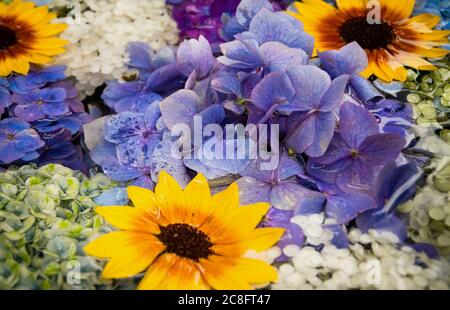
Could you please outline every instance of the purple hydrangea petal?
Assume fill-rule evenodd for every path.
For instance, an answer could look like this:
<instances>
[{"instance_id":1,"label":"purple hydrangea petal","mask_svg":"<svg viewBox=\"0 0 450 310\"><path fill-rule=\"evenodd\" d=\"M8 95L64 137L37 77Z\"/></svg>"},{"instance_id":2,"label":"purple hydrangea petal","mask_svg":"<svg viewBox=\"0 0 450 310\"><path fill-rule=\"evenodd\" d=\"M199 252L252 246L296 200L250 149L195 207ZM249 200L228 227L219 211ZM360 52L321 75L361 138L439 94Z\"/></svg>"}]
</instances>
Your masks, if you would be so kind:
<instances>
[{"instance_id":1,"label":"purple hydrangea petal","mask_svg":"<svg viewBox=\"0 0 450 310\"><path fill-rule=\"evenodd\" d=\"M293 48L298 48L304 50L309 56L312 53L314 44L313 38L302 30L303 29L298 28L292 24L291 20L282 15L274 13L267 9L263 9L258 12L252 20L249 27L249 31L255 35L259 43L262 44L266 42L274 41L282 43L287 46Z\"/></svg>"},{"instance_id":2,"label":"purple hydrangea petal","mask_svg":"<svg viewBox=\"0 0 450 310\"><path fill-rule=\"evenodd\" d=\"M127 205L129 201L126 188L124 187L116 187L104 191L98 196L94 199L95 203L100 206L121 206Z\"/></svg>"},{"instance_id":3,"label":"purple hydrangea petal","mask_svg":"<svg viewBox=\"0 0 450 310\"><path fill-rule=\"evenodd\" d=\"M373 211L368 211L356 217L356 222L358 227L364 232L368 232L369 229L373 229L379 231L387 231L392 233L396 235L399 239L400 243L407 239L407 224L405 220L393 214L386 215L384 214L380 216L378 215L374 215Z\"/></svg>"},{"instance_id":4,"label":"purple hydrangea petal","mask_svg":"<svg viewBox=\"0 0 450 310\"><path fill-rule=\"evenodd\" d=\"M152 177L146 176L148 175L143 175L135 180L132 184L134 186L136 186L146 188L152 190L154 190L155 184L151 178Z\"/></svg>"},{"instance_id":5,"label":"purple hydrangea petal","mask_svg":"<svg viewBox=\"0 0 450 310\"><path fill-rule=\"evenodd\" d=\"M305 195L299 202L296 207L294 211L294 215L298 215L317 214L321 212L322 211L326 201L326 197L322 194L323 193L310 191L310 192Z\"/></svg>"},{"instance_id":6,"label":"purple hydrangea petal","mask_svg":"<svg viewBox=\"0 0 450 310\"><path fill-rule=\"evenodd\" d=\"M106 140L102 140L97 144L95 146L90 153L90 155L93 161L97 164L102 167L107 164L110 163L114 162L118 164L118 161L116 155L116 146L112 143L106 141Z\"/></svg>"},{"instance_id":7,"label":"purple hydrangea petal","mask_svg":"<svg viewBox=\"0 0 450 310\"><path fill-rule=\"evenodd\" d=\"M76 150L74 146L71 141L63 140L62 141L54 142L50 147L46 146L46 157L50 160L59 160L67 158L71 156L76 153Z\"/></svg>"},{"instance_id":8,"label":"purple hydrangea petal","mask_svg":"<svg viewBox=\"0 0 450 310\"><path fill-rule=\"evenodd\" d=\"M304 198L311 194L312 191L293 181L286 181L280 183L273 186L270 197L270 201L273 206L279 209L286 210L294 210L300 203Z\"/></svg>"},{"instance_id":9,"label":"purple hydrangea petal","mask_svg":"<svg viewBox=\"0 0 450 310\"><path fill-rule=\"evenodd\" d=\"M7 164L11 163L22 158L22 157L27 153L23 151L16 148L15 143L11 143L7 141L0 141L0 163Z\"/></svg>"},{"instance_id":10,"label":"purple hydrangea petal","mask_svg":"<svg viewBox=\"0 0 450 310\"><path fill-rule=\"evenodd\" d=\"M292 157L288 155L287 151L283 150L281 153L279 165L277 170L278 178L281 180L285 180L291 177L304 175L305 171L304 167L301 165L299 161Z\"/></svg>"},{"instance_id":11,"label":"purple hydrangea petal","mask_svg":"<svg viewBox=\"0 0 450 310\"><path fill-rule=\"evenodd\" d=\"M43 103L41 109L43 113L47 116L52 117L56 117L64 115L70 112L69 108L65 102L52 102L50 103Z\"/></svg>"},{"instance_id":12,"label":"purple hydrangea petal","mask_svg":"<svg viewBox=\"0 0 450 310\"><path fill-rule=\"evenodd\" d=\"M294 66L306 65L308 61L308 57L305 52L301 49L294 48L290 48L281 43L277 42L266 42L260 46L260 50L265 60L267 66L271 72L284 72L288 68Z\"/></svg>"},{"instance_id":13,"label":"purple hydrangea petal","mask_svg":"<svg viewBox=\"0 0 450 310\"><path fill-rule=\"evenodd\" d=\"M234 95L238 97L240 97L242 92L241 91L241 81L240 81L235 73L227 73L220 76L216 77L211 81L211 85L213 89L219 92L226 94Z\"/></svg>"},{"instance_id":14,"label":"purple hydrangea petal","mask_svg":"<svg viewBox=\"0 0 450 310\"><path fill-rule=\"evenodd\" d=\"M359 193L345 193L338 195L332 195L328 197L326 206L325 207L325 212L327 217L335 219L339 224L345 224L354 219L359 214L363 212L376 207L375 200L370 196L365 194Z\"/></svg>"},{"instance_id":15,"label":"purple hydrangea petal","mask_svg":"<svg viewBox=\"0 0 450 310\"><path fill-rule=\"evenodd\" d=\"M134 136L145 129L145 124L144 115L140 113L130 112L122 112L124 113L117 114L108 119L105 125L104 132L104 136L107 141L114 143L119 143L126 142L129 138Z\"/></svg>"},{"instance_id":16,"label":"purple hydrangea petal","mask_svg":"<svg viewBox=\"0 0 450 310\"><path fill-rule=\"evenodd\" d=\"M19 118L26 121L31 122L41 119L45 117L45 113L42 112L42 106L36 104L32 104L30 105L16 105L14 109L14 114Z\"/></svg>"},{"instance_id":17,"label":"purple hydrangea petal","mask_svg":"<svg viewBox=\"0 0 450 310\"><path fill-rule=\"evenodd\" d=\"M255 17L255 15L259 12L264 8L268 10L273 10L272 5L266 0L260 0L256 1L252 0L242 0L238 7L237 6L236 17L238 23L247 29L250 25L251 20Z\"/></svg>"},{"instance_id":18,"label":"purple hydrangea petal","mask_svg":"<svg viewBox=\"0 0 450 310\"><path fill-rule=\"evenodd\" d=\"M165 135L161 141L157 146L154 151L151 159L150 168L152 179L156 183L158 179L159 173L163 170L170 174L182 187L186 186L191 179L184 164L182 159L175 158L172 153L173 143L169 135Z\"/></svg>"},{"instance_id":19,"label":"purple hydrangea petal","mask_svg":"<svg viewBox=\"0 0 450 310\"><path fill-rule=\"evenodd\" d=\"M322 98L320 104L320 111L325 112L330 112L336 110L342 102L344 96L344 92L346 87L348 83L349 75L341 75L334 79L331 83L330 88L326 92Z\"/></svg>"},{"instance_id":20,"label":"purple hydrangea petal","mask_svg":"<svg viewBox=\"0 0 450 310\"><path fill-rule=\"evenodd\" d=\"M379 101L383 99L384 99L384 97L374 86L371 82L364 78L358 75L357 75L350 77L350 84L352 89L361 100L365 102L371 103Z\"/></svg>"},{"instance_id":21,"label":"purple hydrangea petal","mask_svg":"<svg viewBox=\"0 0 450 310\"><path fill-rule=\"evenodd\" d=\"M137 178L143 175L145 171L143 171L138 168L130 166L122 165L117 162L111 162L102 166L103 172L114 180L120 182L126 182Z\"/></svg>"},{"instance_id":22,"label":"purple hydrangea petal","mask_svg":"<svg viewBox=\"0 0 450 310\"><path fill-rule=\"evenodd\" d=\"M295 91L290 82L288 77L284 74L280 73L271 73L266 76L261 81L253 90L251 96L253 104L263 111L268 111L271 107L275 105L279 105L288 104L294 95Z\"/></svg>"},{"instance_id":23,"label":"purple hydrangea petal","mask_svg":"<svg viewBox=\"0 0 450 310\"><path fill-rule=\"evenodd\" d=\"M287 72L293 86L297 93L292 103L300 111L308 111L312 109L318 109L322 98L328 89L331 83L331 79L326 72L312 65L308 65L306 66L300 66L288 69Z\"/></svg>"},{"instance_id":24,"label":"purple hydrangea petal","mask_svg":"<svg viewBox=\"0 0 450 310\"><path fill-rule=\"evenodd\" d=\"M34 151L44 146L45 145L44 141L42 141L39 135L35 130L31 129L26 129L16 134L15 137L14 143L16 148L27 153L30 152Z\"/></svg>"},{"instance_id":25,"label":"purple hydrangea petal","mask_svg":"<svg viewBox=\"0 0 450 310\"><path fill-rule=\"evenodd\" d=\"M359 150L362 156L364 156L367 161L367 165L378 165L383 164L390 161L395 160L405 145L405 139L399 135L395 134L376 134L370 136L366 138L360 146Z\"/></svg>"},{"instance_id":26,"label":"purple hydrangea petal","mask_svg":"<svg viewBox=\"0 0 450 310\"><path fill-rule=\"evenodd\" d=\"M334 78L342 74L355 75L360 72L364 70L368 65L368 61L366 53L359 45L356 41L343 46L339 51L331 50L319 53L319 57L322 65L325 71L326 71Z\"/></svg>"},{"instance_id":27,"label":"purple hydrangea petal","mask_svg":"<svg viewBox=\"0 0 450 310\"><path fill-rule=\"evenodd\" d=\"M239 188L240 204L244 205L249 204L260 202L270 202L270 194L271 186L264 182L262 182L250 177L242 177L236 181Z\"/></svg>"},{"instance_id":28,"label":"purple hydrangea petal","mask_svg":"<svg viewBox=\"0 0 450 310\"><path fill-rule=\"evenodd\" d=\"M375 118L368 110L363 107L359 106L349 102L345 102L342 106L340 112L340 134L342 138L347 144L350 148L354 149L358 149L360 145L367 137L378 133L379 129L378 124Z\"/></svg>"},{"instance_id":29,"label":"purple hydrangea petal","mask_svg":"<svg viewBox=\"0 0 450 310\"><path fill-rule=\"evenodd\" d=\"M324 227L332 231L333 233L333 238L331 241L333 245L340 249L349 247L349 243L347 231L346 226L344 225L332 224L334 225L325 225Z\"/></svg>"},{"instance_id":30,"label":"purple hydrangea petal","mask_svg":"<svg viewBox=\"0 0 450 310\"><path fill-rule=\"evenodd\" d=\"M335 120L333 114L329 112L324 113L316 112L305 119L297 129L292 133L290 135L287 141L288 145L294 149L297 153L301 153L305 152L308 156L317 157L324 155L333 137L333 133L335 128Z\"/></svg>"},{"instance_id":31,"label":"purple hydrangea petal","mask_svg":"<svg viewBox=\"0 0 450 310\"><path fill-rule=\"evenodd\" d=\"M259 49L259 45L257 41L252 39L246 40L237 40L230 42L225 43L220 45L221 50L224 55L217 58L218 62L226 66L239 69L248 69L252 70L264 65L264 58Z\"/></svg>"},{"instance_id":32,"label":"purple hydrangea petal","mask_svg":"<svg viewBox=\"0 0 450 310\"><path fill-rule=\"evenodd\" d=\"M172 129L175 125L180 124L184 124L189 125L192 123L192 119L195 114L197 114L200 102L197 96L194 91L188 90L180 90L165 99L160 103L160 108L161 112L164 122L169 129Z\"/></svg>"},{"instance_id":33,"label":"purple hydrangea petal","mask_svg":"<svg viewBox=\"0 0 450 310\"><path fill-rule=\"evenodd\" d=\"M0 134L4 133L2 132L10 133L14 134L26 129L30 128L30 124L29 123L18 118L7 118L5 119L0 121Z\"/></svg>"},{"instance_id":34,"label":"purple hydrangea petal","mask_svg":"<svg viewBox=\"0 0 450 310\"><path fill-rule=\"evenodd\" d=\"M144 138L140 136L132 136L127 139L121 143L117 145L117 155L119 160L121 164L134 166L137 167L141 167L141 168L150 166L153 154L160 141L161 136L158 134L153 134L148 137Z\"/></svg>"},{"instance_id":35,"label":"purple hydrangea petal","mask_svg":"<svg viewBox=\"0 0 450 310\"><path fill-rule=\"evenodd\" d=\"M187 77L194 71L197 71L199 79L206 77L212 69L215 63L215 59L208 41L201 35L198 40L193 39L187 40L181 43L177 55L177 68L180 73Z\"/></svg>"},{"instance_id":36,"label":"purple hydrangea petal","mask_svg":"<svg viewBox=\"0 0 450 310\"><path fill-rule=\"evenodd\" d=\"M130 60L128 64L130 67L139 69L140 70L146 70L151 71L153 68L152 58L150 52L150 48L147 43L141 42L128 42L127 52L129 53Z\"/></svg>"},{"instance_id":37,"label":"purple hydrangea petal","mask_svg":"<svg viewBox=\"0 0 450 310\"><path fill-rule=\"evenodd\" d=\"M350 157L351 151L345 142L339 134L335 133L326 153L322 156L314 159L314 162L321 164L328 165L334 163L339 160L345 159Z\"/></svg>"}]
</instances>

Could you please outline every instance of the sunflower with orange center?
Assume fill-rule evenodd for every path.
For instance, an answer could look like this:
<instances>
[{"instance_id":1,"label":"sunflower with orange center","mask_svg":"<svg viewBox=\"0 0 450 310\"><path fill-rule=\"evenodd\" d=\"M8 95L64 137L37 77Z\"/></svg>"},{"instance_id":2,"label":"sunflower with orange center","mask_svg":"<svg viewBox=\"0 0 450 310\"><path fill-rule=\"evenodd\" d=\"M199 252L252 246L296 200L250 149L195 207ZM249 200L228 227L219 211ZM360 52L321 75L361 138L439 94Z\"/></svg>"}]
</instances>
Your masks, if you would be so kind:
<instances>
[{"instance_id":1,"label":"sunflower with orange center","mask_svg":"<svg viewBox=\"0 0 450 310\"><path fill-rule=\"evenodd\" d=\"M389 82L395 80L405 81L407 77L405 66L421 70L436 70L435 66L423 57L437 58L444 56L450 51L437 47L448 43L449 30L432 30L440 21L439 17L431 14L421 14L410 18L415 4L415 0L381 0L377 1L361 0L337 0L337 8L321 0L305 0L293 4L298 12L287 12L304 23L304 30L314 37L316 51L336 50L351 42L356 41L367 53L369 64L366 70L361 74L367 78L372 74L385 81Z\"/></svg>"},{"instance_id":2,"label":"sunflower with orange center","mask_svg":"<svg viewBox=\"0 0 450 310\"><path fill-rule=\"evenodd\" d=\"M67 44L67 41L53 37L66 29L68 25L62 24L51 24L50 22L56 17L56 13L49 13L47 6L35 7L34 2L24 2L21 0L14 0L11 4L7 4L0 2L0 76L7 76L14 72L25 75L29 72L30 64L44 65L50 63L53 56L63 53L65 51L63 47Z\"/></svg>"},{"instance_id":3,"label":"sunflower with orange center","mask_svg":"<svg viewBox=\"0 0 450 310\"><path fill-rule=\"evenodd\" d=\"M143 188L132 186L128 187L128 194L135 207L115 206L97 207L95 211L120 230L99 237L88 244L85 248L87 254L101 258L110 258L102 273L103 278L122 278L134 276L146 270L145 274L138 287L142 289L247 289L267 284L277 279L276 269L262 260L245 257L247 250L263 251L274 245L281 237L284 232L283 228L255 228L269 209L269 204L263 202L240 207L238 188L235 182L222 192L212 195L206 179L200 173L183 190L169 174L161 172L154 192Z\"/></svg>"}]
</instances>

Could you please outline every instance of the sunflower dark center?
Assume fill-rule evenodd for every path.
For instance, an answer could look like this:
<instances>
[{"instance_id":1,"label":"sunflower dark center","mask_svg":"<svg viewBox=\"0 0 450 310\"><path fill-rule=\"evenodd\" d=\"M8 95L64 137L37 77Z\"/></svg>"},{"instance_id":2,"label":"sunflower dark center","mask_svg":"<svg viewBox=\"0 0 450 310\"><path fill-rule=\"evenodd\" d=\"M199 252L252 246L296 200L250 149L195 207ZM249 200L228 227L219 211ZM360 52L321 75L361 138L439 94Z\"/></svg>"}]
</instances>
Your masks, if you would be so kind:
<instances>
[{"instance_id":1,"label":"sunflower dark center","mask_svg":"<svg viewBox=\"0 0 450 310\"><path fill-rule=\"evenodd\" d=\"M213 253L211 249L213 245L207 235L198 229L187 224L172 224L160 227L160 234L157 236L166 247L166 252L175 254L179 256L191 259L197 261L202 258L206 258Z\"/></svg>"},{"instance_id":2,"label":"sunflower dark center","mask_svg":"<svg viewBox=\"0 0 450 310\"><path fill-rule=\"evenodd\" d=\"M363 48L369 50L387 47L395 38L395 33L393 28L387 23L382 21L381 23L375 24L368 24L366 17L357 17L347 21L339 28L339 33L342 39L347 43L355 41Z\"/></svg>"},{"instance_id":3,"label":"sunflower dark center","mask_svg":"<svg viewBox=\"0 0 450 310\"><path fill-rule=\"evenodd\" d=\"M17 43L17 37L15 31L11 29L10 28L0 24L0 50L4 50Z\"/></svg>"}]
</instances>

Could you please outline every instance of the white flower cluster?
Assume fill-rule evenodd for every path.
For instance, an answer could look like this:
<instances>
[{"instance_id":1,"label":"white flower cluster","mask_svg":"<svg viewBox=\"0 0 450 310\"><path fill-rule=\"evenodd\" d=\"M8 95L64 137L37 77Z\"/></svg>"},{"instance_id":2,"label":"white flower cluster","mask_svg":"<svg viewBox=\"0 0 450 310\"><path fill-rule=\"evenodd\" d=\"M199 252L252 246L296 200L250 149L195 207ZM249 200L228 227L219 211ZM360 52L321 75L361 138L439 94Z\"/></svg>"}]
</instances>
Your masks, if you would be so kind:
<instances>
[{"instance_id":1,"label":"white flower cluster","mask_svg":"<svg viewBox=\"0 0 450 310\"><path fill-rule=\"evenodd\" d=\"M447 261L430 259L426 254L417 252L409 246L403 246L399 247L397 237L390 233L371 231L366 235L354 227L349 233L349 239L350 245L348 249L339 249L330 243L330 231L323 227L324 217L318 214L309 216L296 216L291 221L301 226L306 236L306 245L301 249L296 246L286 246L283 250L284 254L289 257L289 261L278 266L279 276L278 282L272 285L272 289L447 289L450 282L450 268Z\"/></svg>"},{"instance_id":2,"label":"white flower cluster","mask_svg":"<svg viewBox=\"0 0 450 310\"><path fill-rule=\"evenodd\" d=\"M431 243L438 248L443 256L449 258L450 256L450 161L450 157L445 157L440 160L434 161L431 166L435 168L435 172L429 175L427 179L427 185L418 191L415 198L398 207L399 212L409 213L410 224L409 229L410 236L414 241Z\"/></svg>"},{"instance_id":3,"label":"white flower cluster","mask_svg":"<svg viewBox=\"0 0 450 310\"><path fill-rule=\"evenodd\" d=\"M57 59L57 63L66 65L68 69L66 74L77 78L77 87L82 95L91 95L96 88L108 80L121 80L126 70L124 65L128 60L126 50L127 43L133 41L141 41L146 42L154 49L158 49L168 45L175 44L178 40L177 27L171 16L164 0L59 0L52 4L56 9L62 5L71 10L67 17L61 19L57 21L69 24L69 28L63 33L62 37L70 41L66 52Z\"/></svg>"}]
</instances>

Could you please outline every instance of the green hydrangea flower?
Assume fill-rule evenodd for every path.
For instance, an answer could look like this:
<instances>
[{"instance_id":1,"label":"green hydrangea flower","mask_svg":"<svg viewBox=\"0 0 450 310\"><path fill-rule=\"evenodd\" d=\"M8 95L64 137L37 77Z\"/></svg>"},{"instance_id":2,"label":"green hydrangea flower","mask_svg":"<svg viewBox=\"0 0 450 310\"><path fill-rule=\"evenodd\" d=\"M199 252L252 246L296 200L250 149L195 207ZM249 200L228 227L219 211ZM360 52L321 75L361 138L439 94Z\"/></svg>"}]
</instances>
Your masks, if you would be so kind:
<instances>
[{"instance_id":1,"label":"green hydrangea flower","mask_svg":"<svg viewBox=\"0 0 450 310\"><path fill-rule=\"evenodd\" d=\"M413 106L416 120L419 125L427 125L441 123L448 121L450 118L450 56L443 59L434 64L438 67L438 71L424 72L420 72L412 70L408 70L408 78L404 85L404 86L409 92L406 98Z\"/></svg>"},{"instance_id":2,"label":"green hydrangea flower","mask_svg":"<svg viewBox=\"0 0 450 310\"><path fill-rule=\"evenodd\" d=\"M434 161L432 165L435 169L434 173L428 176L426 185L418 191L415 197L398 208L399 212L409 213L409 218L410 222L409 229L409 235L414 241L430 243L440 250L441 254L446 258L450 258L450 156L442 159Z\"/></svg>"},{"instance_id":3,"label":"green hydrangea flower","mask_svg":"<svg viewBox=\"0 0 450 310\"><path fill-rule=\"evenodd\" d=\"M0 173L0 289L110 289L118 287L135 288L131 281L118 282L102 279L100 275L104 262L85 255L82 249L92 239L98 235L112 230L93 210L97 203L93 200L104 192L119 186L104 175L98 174L89 178L80 173L57 164L51 164L39 168L35 165L27 165L20 168L12 168Z\"/></svg>"}]
</instances>

